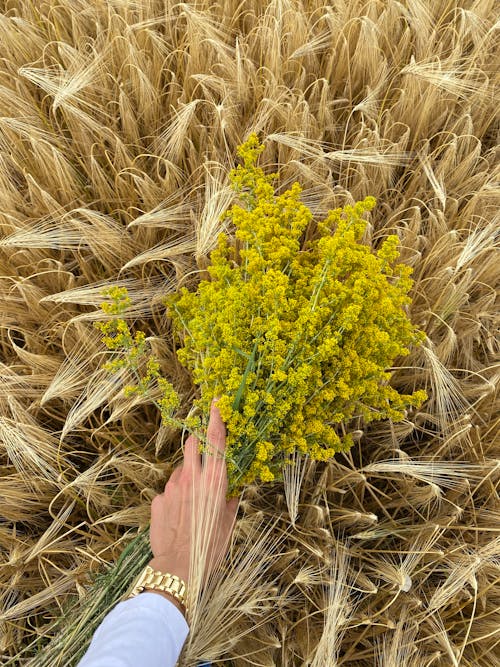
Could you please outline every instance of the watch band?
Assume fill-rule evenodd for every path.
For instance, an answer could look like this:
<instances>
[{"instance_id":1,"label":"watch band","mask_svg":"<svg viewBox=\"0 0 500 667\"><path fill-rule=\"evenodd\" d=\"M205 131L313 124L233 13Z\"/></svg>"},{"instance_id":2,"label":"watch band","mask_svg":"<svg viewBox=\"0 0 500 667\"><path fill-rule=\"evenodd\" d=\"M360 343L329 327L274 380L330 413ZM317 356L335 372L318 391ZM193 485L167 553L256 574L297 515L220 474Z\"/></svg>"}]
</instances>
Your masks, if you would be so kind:
<instances>
[{"instance_id":1,"label":"watch band","mask_svg":"<svg viewBox=\"0 0 500 667\"><path fill-rule=\"evenodd\" d=\"M128 598L134 597L143 591L147 589L159 590L168 593L177 599L184 607L187 614L187 609L185 601L186 589L186 585L184 581L177 576L169 573L163 573L155 570L147 565L138 578L132 591L128 596Z\"/></svg>"}]
</instances>

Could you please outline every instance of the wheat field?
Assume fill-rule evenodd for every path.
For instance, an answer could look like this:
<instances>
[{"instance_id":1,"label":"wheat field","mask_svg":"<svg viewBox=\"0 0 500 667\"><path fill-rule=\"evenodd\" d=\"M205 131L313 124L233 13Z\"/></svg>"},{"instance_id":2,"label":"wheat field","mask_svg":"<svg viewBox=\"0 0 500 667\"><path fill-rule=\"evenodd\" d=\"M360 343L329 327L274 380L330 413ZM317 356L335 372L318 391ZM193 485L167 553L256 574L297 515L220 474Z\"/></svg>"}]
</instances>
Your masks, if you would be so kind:
<instances>
[{"instance_id":1,"label":"wheat field","mask_svg":"<svg viewBox=\"0 0 500 667\"><path fill-rule=\"evenodd\" d=\"M266 146L259 165L280 174L280 192L299 180L303 200L320 219L331 209L374 195L377 199L363 242L374 245L390 233L399 235L402 260L414 268L410 318L427 333L425 343L395 366L392 383L399 391L427 390L429 399L403 421L360 424L355 447L327 463L305 461L282 483L248 487L242 496L228 574L207 600L202 621L193 628L179 664L193 666L203 658L221 666L492 667L500 662L500 576L498 294L498 179L499 35L495 0L231 0L176 2L169 0L0 0L0 656L19 665L37 663L20 651L38 638L42 648L69 599L84 598L93 577L114 561L149 520L150 503L182 456L180 433L160 425L160 414L147 397L125 398L122 379L101 370L108 354L93 323L100 318L101 288L110 284L127 287L133 303L127 314L129 325L145 331L166 376L181 393L186 415L198 390L178 362L162 297L183 285L193 288L203 273L222 227L219 217L235 200L227 175L237 162L236 149L254 130Z\"/></svg>"}]
</instances>

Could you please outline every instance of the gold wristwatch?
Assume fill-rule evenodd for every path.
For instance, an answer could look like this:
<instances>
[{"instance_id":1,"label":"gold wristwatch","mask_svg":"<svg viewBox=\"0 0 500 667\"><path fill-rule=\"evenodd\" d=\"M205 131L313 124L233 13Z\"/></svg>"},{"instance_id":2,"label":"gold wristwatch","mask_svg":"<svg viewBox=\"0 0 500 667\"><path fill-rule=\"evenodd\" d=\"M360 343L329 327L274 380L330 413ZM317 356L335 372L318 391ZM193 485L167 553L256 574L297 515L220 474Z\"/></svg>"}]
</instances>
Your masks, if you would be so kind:
<instances>
[{"instance_id":1,"label":"gold wristwatch","mask_svg":"<svg viewBox=\"0 0 500 667\"><path fill-rule=\"evenodd\" d=\"M143 591L147 589L159 590L168 593L177 599L184 607L187 614L187 609L185 601L186 589L186 585L184 581L177 576L169 573L164 573L154 570L148 564L145 568L137 580L133 589L128 598L134 597Z\"/></svg>"}]
</instances>

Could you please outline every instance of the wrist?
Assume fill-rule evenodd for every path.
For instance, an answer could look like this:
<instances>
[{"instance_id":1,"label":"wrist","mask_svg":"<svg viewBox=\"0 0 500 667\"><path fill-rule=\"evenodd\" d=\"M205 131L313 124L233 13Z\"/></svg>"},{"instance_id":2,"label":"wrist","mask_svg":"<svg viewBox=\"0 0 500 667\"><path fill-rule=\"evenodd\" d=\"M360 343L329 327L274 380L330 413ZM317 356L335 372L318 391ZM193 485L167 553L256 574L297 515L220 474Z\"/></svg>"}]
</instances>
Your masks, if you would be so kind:
<instances>
[{"instance_id":1,"label":"wrist","mask_svg":"<svg viewBox=\"0 0 500 667\"><path fill-rule=\"evenodd\" d=\"M155 556L149 561L148 565L155 570L167 574L175 575L184 581L186 588L188 587L189 571L188 567L185 562L183 563L176 559L166 556Z\"/></svg>"}]
</instances>

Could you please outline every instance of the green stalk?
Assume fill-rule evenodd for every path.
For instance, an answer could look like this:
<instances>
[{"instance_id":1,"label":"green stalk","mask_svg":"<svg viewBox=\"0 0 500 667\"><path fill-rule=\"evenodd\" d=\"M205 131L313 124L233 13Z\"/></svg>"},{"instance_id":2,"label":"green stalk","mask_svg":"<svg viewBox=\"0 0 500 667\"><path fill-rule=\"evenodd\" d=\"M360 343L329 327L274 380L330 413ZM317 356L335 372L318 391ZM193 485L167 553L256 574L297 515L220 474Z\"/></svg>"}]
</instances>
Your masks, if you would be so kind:
<instances>
[{"instance_id":1,"label":"green stalk","mask_svg":"<svg viewBox=\"0 0 500 667\"><path fill-rule=\"evenodd\" d=\"M149 544L149 526L137 535L125 548L116 563L110 566L107 572L97 575L84 598L68 604L64 612L52 624L46 632L50 637L48 641L43 638L38 637L15 656L3 663L3 667L17 667L22 663L26 667L75 667L85 653L96 630L104 618L124 597L133 583L152 556Z\"/></svg>"}]
</instances>

